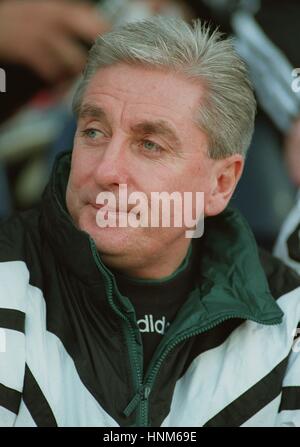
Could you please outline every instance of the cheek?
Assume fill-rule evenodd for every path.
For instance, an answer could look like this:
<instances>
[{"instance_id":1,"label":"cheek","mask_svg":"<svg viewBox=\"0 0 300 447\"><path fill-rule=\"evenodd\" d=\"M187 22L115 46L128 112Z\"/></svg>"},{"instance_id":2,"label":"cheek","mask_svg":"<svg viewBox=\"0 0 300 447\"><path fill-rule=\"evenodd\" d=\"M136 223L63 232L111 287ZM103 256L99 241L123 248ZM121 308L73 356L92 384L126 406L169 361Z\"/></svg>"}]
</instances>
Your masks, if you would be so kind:
<instances>
[{"instance_id":1,"label":"cheek","mask_svg":"<svg viewBox=\"0 0 300 447\"><path fill-rule=\"evenodd\" d=\"M144 191L170 192L202 192L207 193L210 191L211 183L211 177L209 168L196 162L191 165L185 166L175 170L174 167L160 169L158 168L153 176L149 176L149 173L145 173L141 177Z\"/></svg>"},{"instance_id":2,"label":"cheek","mask_svg":"<svg viewBox=\"0 0 300 447\"><path fill-rule=\"evenodd\" d=\"M181 175L178 179L178 189L184 192L202 192L207 193L210 188L211 179L210 172L209 168L203 164L201 166L199 163L195 162L192 166L188 166L181 174Z\"/></svg>"},{"instance_id":3,"label":"cheek","mask_svg":"<svg viewBox=\"0 0 300 447\"><path fill-rule=\"evenodd\" d=\"M81 204L82 192L87 189L87 182L90 177L88 174L88 166L85 159L81 155L80 151L75 151L74 149L72 157L71 169L66 192L66 202L68 210L72 214L76 213L77 208L80 208Z\"/></svg>"},{"instance_id":4,"label":"cheek","mask_svg":"<svg viewBox=\"0 0 300 447\"><path fill-rule=\"evenodd\" d=\"M91 177L91 175L94 164L90 162L88 155L81 150L74 150L72 158L72 162L69 183L70 181L70 186L72 190L78 190L85 185Z\"/></svg>"},{"instance_id":5,"label":"cheek","mask_svg":"<svg viewBox=\"0 0 300 447\"><path fill-rule=\"evenodd\" d=\"M189 180L190 184L195 192L196 191L207 193L211 190L212 185L213 173L213 168L212 164L210 160L205 160L200 163L197 159L189 169Z\"/></svg>"}]
</instances>

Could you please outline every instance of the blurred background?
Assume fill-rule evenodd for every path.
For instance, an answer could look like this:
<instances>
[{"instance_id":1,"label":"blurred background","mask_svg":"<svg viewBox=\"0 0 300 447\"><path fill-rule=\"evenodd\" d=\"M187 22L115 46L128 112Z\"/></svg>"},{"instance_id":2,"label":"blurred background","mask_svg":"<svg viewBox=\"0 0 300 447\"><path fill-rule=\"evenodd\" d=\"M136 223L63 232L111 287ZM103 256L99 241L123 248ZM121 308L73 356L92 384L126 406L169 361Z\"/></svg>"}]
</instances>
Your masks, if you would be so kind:
<instances>
[{"instance_id":1,"label":"blurred background","mask_svg":"<svg viewBox=\"0 0 300 447\"><path fill-rule=\"evenodd\" d=\"M297 191L300 185L300 95L296 77L300 72L292 71L300 66L299 42L300 38L300 0L159 0L104 0L100 1L68 0L0 0L0 220L6 218L16 211L27 209L37 204L50 174L55 157L60 152L72 149L76 124L71 112L71 102L76 83L84 67L88 50L96 36L124 22L141 19L156 13L175 16L181 16L190 21L198 17L219 28L226 34L234 37L236 48L247 64L255 87L258 104L255 130L244 173L231 202L244 214L253 230L258 243L267 249L272 249L275 239L284 220L294 204Z\"/></svg>"}]
</instances>

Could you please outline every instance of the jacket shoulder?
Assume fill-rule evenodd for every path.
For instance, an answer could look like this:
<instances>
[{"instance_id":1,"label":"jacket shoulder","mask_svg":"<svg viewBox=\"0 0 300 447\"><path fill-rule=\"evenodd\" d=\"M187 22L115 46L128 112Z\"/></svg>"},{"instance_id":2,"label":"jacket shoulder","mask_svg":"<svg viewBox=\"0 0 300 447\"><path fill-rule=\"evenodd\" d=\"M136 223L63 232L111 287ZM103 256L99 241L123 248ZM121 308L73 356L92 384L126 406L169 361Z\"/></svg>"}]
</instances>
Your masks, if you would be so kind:
<instances>
[{"instance_id":1,"label":"jacket shoulder","mask_svg":"<svg viewBox=\"0 0 300 447\"><path fill-rule=\"evenodd\" d=\"M39 211L35 209L26 212L17 214L10 218L0 224L0 308L9 309L14 309L23 312L26 305L26 297L29 283L33 284L41 265L39 223Z\"/></svg>"},{"instance_id":2,"label":"jacket shoulder","mask_svg":"<svg viewBox=\"0 0 300 447\"><path fill-rule=\"evenodd\" d=\"M28 254L34 250L37 250L40 244L39 221L40 212L38 208L37 208L21 213L19 213L11 217L0 223L0 263L14 261L25 261Z\"/></svg>"},{"instance_id":3,"label":"jacket shoulder","mask_svg":"<svg viewBox=\"0 0 300 447\"><path fill-rule=\"evenodd\" d=\"M296 288L300 287L300 276L292 269L288 266L282 261L274 256L270 253L263 249L259 248L259 254L261 263L268 281L269 287L271 292L275 299L279 298L283 295L290 292Z\"/></svg>"}]
</instances>

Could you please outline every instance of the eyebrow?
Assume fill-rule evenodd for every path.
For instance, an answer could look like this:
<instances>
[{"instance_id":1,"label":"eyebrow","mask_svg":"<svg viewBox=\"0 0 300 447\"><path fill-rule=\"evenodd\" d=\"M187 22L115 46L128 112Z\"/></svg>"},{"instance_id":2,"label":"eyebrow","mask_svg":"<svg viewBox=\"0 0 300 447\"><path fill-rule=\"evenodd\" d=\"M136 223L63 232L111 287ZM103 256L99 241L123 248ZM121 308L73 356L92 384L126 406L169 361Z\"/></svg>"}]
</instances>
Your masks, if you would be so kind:
<instances>
[{"instance_id":1,"label":"eyebrow","mask_svg":"<svg viewBox=\"0 0 300 447\"><path fill-rule=\"evenodd\" d=\"M167 138L167 139L179 149L182 147L181 142L175 131L172 128L165 120L161 120L148 121L150 120L145 120L130 127L131 132L136 134L143 135L155 135ZM100 121L109 126L108 118L105 112L101 107L91 104L86 104L81 107L79 114L79 119L90 118L94 118Z\"/></svg>"},{"instance_id":2,"label":"eyebrow","mask_svg":"<svg viewBox=\"0 0 300 447\"><path fill-rule=\"evenodd\" d=\"M101 107L90 104L85 104L80 108L79 115L78 114L79 119L90 118L94 118L98 120L104 121L108 123L107 115Z\"/></svg>"},{"instance_id":3,"label":"eyebrow","mask_svg":"<svg viewBox=\"0 0 300 447\"><path fill-rule=\"evenodd\" d=\"M182 146L180 140L176 134L166 121L162 120L150 121L145 120L135 125L131 126L131 130L133 133L144 134L156 135L168 138L168 140L179 148Z\"/></svg>"}]
</instances>

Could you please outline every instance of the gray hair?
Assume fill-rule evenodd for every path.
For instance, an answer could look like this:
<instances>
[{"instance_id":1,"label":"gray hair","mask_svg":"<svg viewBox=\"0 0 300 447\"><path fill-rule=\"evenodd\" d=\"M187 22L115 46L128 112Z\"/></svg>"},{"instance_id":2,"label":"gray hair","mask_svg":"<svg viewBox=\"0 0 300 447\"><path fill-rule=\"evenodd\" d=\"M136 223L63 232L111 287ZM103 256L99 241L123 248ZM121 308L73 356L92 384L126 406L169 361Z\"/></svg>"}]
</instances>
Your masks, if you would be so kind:
<instances>
[{"instance_id":1,"label":"gray hair","mask_svg":"<svg viewBox=\"0 0 300 447\"><path fill-rule=\"evenodd\" d=\"M183 74L189 79L198 81L204 87L205 93L198 110L195 120L200 129L206 133L209 143L209 157L216 159L221 159L237 153L245 155L250 144L254 126L256 103L252 87L245 65L236 52L231 38L222 39L222 34L216 30L211 33L209 27L196 19L191 26L181 19L155 16L146 20L127 24L103 35L98 36L90 52L85 70L74 96L73 107L75 114L79 112L85 90L90 80L100 68L123 62L130 64L166 69Z\"/></svg>"}]
</instances>

